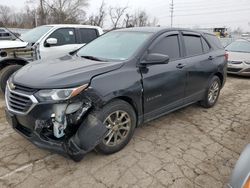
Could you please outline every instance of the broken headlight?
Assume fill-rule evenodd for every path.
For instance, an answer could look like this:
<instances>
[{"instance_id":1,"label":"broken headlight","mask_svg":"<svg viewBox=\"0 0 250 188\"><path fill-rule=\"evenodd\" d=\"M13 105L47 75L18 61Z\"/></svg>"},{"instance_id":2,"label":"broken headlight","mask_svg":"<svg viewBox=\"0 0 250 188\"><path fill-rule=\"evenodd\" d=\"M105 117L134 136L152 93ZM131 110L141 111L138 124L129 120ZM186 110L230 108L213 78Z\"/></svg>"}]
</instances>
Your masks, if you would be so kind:
<instances>
[{"instance_id":1,"label":"broken headlight","mask_svg":"<svg viewBox=\"0 0 250 188\"><path fill-rule=\"evenodd\" d=\"M88 84L86 84L75 88L61 89L57 89L41 90L36 93L36 96L40 99L44 101L52 100L57 101L66 100L78 95L80 93L88 87Z\"/></svg>"}]
</instances>

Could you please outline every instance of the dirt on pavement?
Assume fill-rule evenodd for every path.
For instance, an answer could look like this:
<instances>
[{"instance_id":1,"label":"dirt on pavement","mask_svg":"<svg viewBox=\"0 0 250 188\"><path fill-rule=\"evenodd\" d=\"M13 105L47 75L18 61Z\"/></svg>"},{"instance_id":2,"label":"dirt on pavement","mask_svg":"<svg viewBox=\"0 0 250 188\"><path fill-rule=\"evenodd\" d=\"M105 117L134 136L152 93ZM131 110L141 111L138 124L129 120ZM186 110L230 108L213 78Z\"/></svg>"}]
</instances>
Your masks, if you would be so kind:
<instances>
[{"instance_id":1,"label":"dirt on pavement","mask_svg":"<svg viewBox=\"0 0 250 188\"><path fill-rule=\"evenodd\" d=\"M205 109L196 104L170 114L149 123L144 126L137 129L133 138L129 144L121 151L112 155L106 156L92 152L87 155L81 162L77 163L58 155L40 149L34 146L28 141L13 130L7 123L4 117L4 103L2 98L0 104L0 187L21 187L25 188L36 187L110 187L160 187L174 187L178 188L183 187L187 188L192 187L220 188L226 184L237 159L244 148L250 141L250 79L238 77L229 77L225 86L222 91L217 105L213 108L209 109Z\"/></svg>"}]
</instances>

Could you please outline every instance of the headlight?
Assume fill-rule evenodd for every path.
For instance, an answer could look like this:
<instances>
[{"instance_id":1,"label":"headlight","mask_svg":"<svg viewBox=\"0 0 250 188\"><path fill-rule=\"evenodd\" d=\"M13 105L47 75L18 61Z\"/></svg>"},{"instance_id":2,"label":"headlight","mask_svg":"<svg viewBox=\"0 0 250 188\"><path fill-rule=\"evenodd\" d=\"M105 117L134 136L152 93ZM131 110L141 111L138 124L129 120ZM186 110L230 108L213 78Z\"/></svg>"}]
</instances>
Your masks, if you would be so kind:
<instances>
[{"instance_id":1,"label":"headlight","mask_svg":"<svg viewBox=\"0 0 250 188\"><path fill-rule=\"evenodd\" d=\"M245 61L245 63L250 65L250 61Z\"/></svg>"},{"instance_id":2,"label":"headlight","mask_svg":"<svg viewBox=\"0 0 250 188\"><path fill-rule=\"evenodd\" d=\"M86 84L75 88L61 89L55 89L45 90L41 90L35 94L41 99L44 100L53 100L55 101L66 100L78 95L78 94L84 90L88 87L88 84Z\"/></svg>"}]
</instances>

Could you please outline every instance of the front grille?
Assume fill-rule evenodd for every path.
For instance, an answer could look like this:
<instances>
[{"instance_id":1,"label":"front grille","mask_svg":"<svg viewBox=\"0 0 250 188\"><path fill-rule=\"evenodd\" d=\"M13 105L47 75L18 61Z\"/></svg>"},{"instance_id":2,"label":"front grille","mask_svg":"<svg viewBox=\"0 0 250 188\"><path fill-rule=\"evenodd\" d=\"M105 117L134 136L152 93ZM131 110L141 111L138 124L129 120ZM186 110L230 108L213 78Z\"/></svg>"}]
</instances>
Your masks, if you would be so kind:
<instances>
[{"instance_id":1,"label":"front grille","mask_svg":"<svg viewBox=\"0 0 250 188\"><path fill-rule=\"evenodd\" d=\"M242 70L241 68L227 68L227 71L232 72L238 72Z\"/></svg>"},{"instance_id":2,"label":"front grille","mask_svg":"<svg viewBox=\"0 0 250 188\"><path fill-rule=\"evenodd\" d=\"M30 98L25 96L19 95L20 94L10 92L9 95L9 106L14 110L25 113L26 112L29 110L33 103L32 102Z\"/></svg>"},{"instance_id":3,"label":"front grille","mask_svg":"<svg viewBox=\"0 0 250 188\"><path fill-rule=\"evenodd\" d=\"M22 114L27 114L35 105L35 104L39 102L36 99L33 95L28 95L23 93L25 92L18 92L16 88L14 89L16 90L11 90L8 85L5 96L7 106L10 111L15 113Z\"/></svg>"},{"instance_id":4,"label":"front grille","mask_svg":"<svg viewBox=\"0 0 250 188\"><path fill-rule=\"evenodd\" d=\"M232 64L242 64L242 62L240 61L230 61L227 63Z\"/></svg>"},{"instance_id":5,"label":"front grille","mask_svg":"<svg viewBox=\"0 0 250 188\"><path fill-rule=\"evenodd\" d=\"M15 84L15 90L18 91L22 92L33 93L37 91L36 89L30 88L28 87Z\"/></svg>"}]
</instances>

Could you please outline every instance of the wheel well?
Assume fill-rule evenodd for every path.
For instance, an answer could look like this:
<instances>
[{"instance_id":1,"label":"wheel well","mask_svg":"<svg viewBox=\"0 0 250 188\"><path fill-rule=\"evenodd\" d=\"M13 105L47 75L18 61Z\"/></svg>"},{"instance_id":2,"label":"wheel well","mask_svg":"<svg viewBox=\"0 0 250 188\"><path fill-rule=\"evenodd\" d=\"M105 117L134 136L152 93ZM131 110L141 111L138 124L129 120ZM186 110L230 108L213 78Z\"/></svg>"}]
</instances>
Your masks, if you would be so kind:
<instances>
[{"instance_id":1,"label":"wheel well","mask_svg":"<svg viewBox=\"0 0 250 188\"><path fill-rule=\"evenodd\" d=\"M7 66L12 65L22 65L23 66L27 64L28 62L24 60L20 59L7 59L0 62L0 69L1 69Z\"/></svg>"},{"instance_id":2,"label":"wheel well","mask_svg":"<svg viewBox=\"0 0 250 188\"><path fill-rule=\"evenodd\" d=\"M221 82L222 85L224 80L224 79L223 75L219 72L218 72L214 75L218 76Z\"/></svg>"},{"instance_id":3,"label":"wheel well","mask_svg":"<svg viewBox=\"0 0 250 188\"><path fill-rule=\"evenodd\" d=\"M137 119L137 125L138 123L138 111L136 105L132 99L126 96L121 96L114 98L110 101L112 101L117 99L122 100L130 104L133 109L134 109Z\"/></svg>"}]
</instances>

